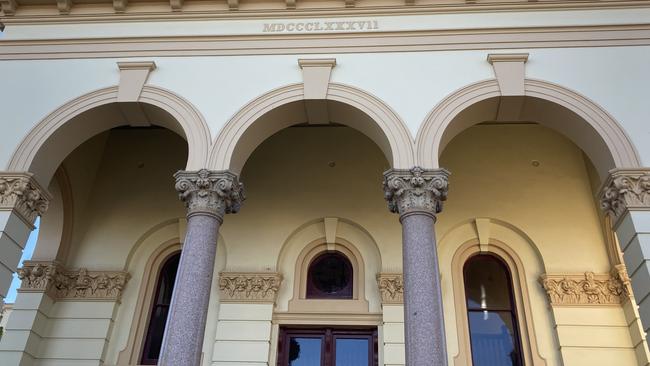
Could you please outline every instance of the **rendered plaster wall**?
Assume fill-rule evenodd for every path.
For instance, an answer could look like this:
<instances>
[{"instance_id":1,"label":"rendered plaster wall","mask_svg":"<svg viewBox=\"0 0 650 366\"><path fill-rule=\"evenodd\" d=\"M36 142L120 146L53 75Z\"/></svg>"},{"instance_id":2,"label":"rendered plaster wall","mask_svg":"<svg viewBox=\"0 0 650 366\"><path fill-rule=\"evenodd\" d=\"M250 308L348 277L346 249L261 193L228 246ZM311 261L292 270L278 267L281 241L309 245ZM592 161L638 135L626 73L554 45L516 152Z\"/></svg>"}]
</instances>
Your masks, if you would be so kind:
<instances>
[{"instance_id":1,"label":"rendered plaster wall","mask_svg":"<svg viewBox=\"0 0 650 366\"><path fill-rule=\"evenodd\" d=\"M227 303L221 303L219 311L214 351L212 355L212 366L229 366L243 363L252 366L268 366L271 343L271 335L273 308L273 304Z\"/></svg>"},{"instance_id":2,"label":"rendered plaster wall","mask_svg":"<svg viewBox=\"0 0 650 366\"><path fill-rule=\"evenodd\" d=\"M74 192L86 192L86 204L78 209L68 266L98 269L128 269L134 277L127 285L122 303L115 312L96 303L58 302L52 337L44 343L42 356L101 360L113 365L127 340L146 255L144 248L151 250L159 243L182 236L183 209L174 192L171 175L182 163L185 153L182 139L161 130L140 129L131 131L115 130L95 142L103 148L82 147L85 156L72 155L66 164ZM374 242L381 258L379 264L365 257L367 267L390 271L401 271L401 229L396 215L390 214L386 208L381 187L381 174L388 166L380 150L358 132L344 127L298 127L285 130L263 143L246 164L242 176L248 198L240 214L225 217L221 233L227 254L224 264L228 270L257 271L275 269L282 249L290 236L305 224L324 217L344 218L364 230ZM465 221L478 217L492 217L509 223L525 232L535 244L547 272L608 272L610 268L582 154L572 143L556 133L537 125L483 125L469 129L450 143L443 156L443 165L452 171L450 195L436 228L439 238ZM233 342L240 346L256 347L254 362L265 363L263 354L276 346L265 329L270 323L270 308L232 317L215 302L211 302L204 359L219 365L230 362L226 346ZM539 273L531 273L528 281L535 326L540 354L552 365L561 365L560 354L568 359L575 356L559 348L581 337L594 324L616 324L621 318L616 311L594 313L590 323L577 323L578 333L555 336L547 299L536 281ZM382 327L383 361L391 366L403 364L402 336L398 306L384 307ZM446 311L447 333L451 359L458 350L454 313ZM217 315L224 321L249 322L259 330L246 335L228 331L230 324L218 322ZM454 295L449 284L452 274L441 267L445 308L452 309ZM67 333L87 339L93 346L82 349L65 340ZM378 292L366 288L368 302L378 304ZM624 340L626 333L616 326L617 335ZM633 353L630 341L630 345L616 344ZM448 263L452 257L441 255L441 261ZM95 160L99 168L86 170ZM602 344L595 343L584 347L602 348ZM532 166L531 160L539 160L539 167ZM370 311L379 312L381 308L373 306ZM449 252L461 243L452 243Z\"/></svg>"},{"instance_id":3,"label":"rendered plaster wall","mask_svg":"<svg viewBox=\"0 0 650 366\"><path fill-rule=\"evenodd\" d=\"M442 165L451 171L449 196L436 228L441 242L441 265L448 340L451 355L460 351L454 326L456 316L465 316L448 307L453 301L451 258L454 252L453 241L445 236L470 219L483 218L504 221L524 232L535 247L527 249L493 231L494 236L512 247L524 262L531 309L540 355L546 359L548 365L638 365L645 356L642 351L638 359L634 352L640 338L631 339L639 331L634 329L635 324L627 319L622 306L550 307L545 294L537 280L542 273L583 273L587 271L606 274L611 270L596 206L592 196L588 174L582 152L568 140L555 132L535 124L515 124L511 125L481 125L470 128L452 140L442 155ZM535 267L536 257L541 258L541 266ZM533 166L533 161L539 162L539 166Z\"/></svg>"},{"instance_id":4,"label":"rendered plaster wall","mask_svg":"<svg viewBox=\"0 0 650 366\"><path fill-rule=\"evenodd\" d=\"M644 140L649 128L642 121L650 112L650 105L644 102L644 92L650 80L650 71L645 67L650 61L650 47L643 46L595 47L506 50L469 50L426 52L361 53L297 55L267 55L212 57L147 57L159 67L151 73L147 83L167 89L186 99L196 107L208 123L212 141L231 117L249 102L273 89L302 81L301 71L297 63L298 58L336 57L337 63L330 80L365 90L388 104L402 119L414 137L428 112L448 95L469 84L494 78L493 69L486 60L487 53L502 52L529 52L530 57L526 67L526 77L555 83L582 94L602 107L621 123L634 143L646 165L650 158L650 146ZM7 88L0 89L0 99L4 101L6 120L0 140L0 166L6 166L19 143L32 127L54 110L73 99L98 89L118 85L119 77L116 61L132 60L124 58L0 61L0 67L5 71ZM224 34L224 23L209 23L210 27L194 28L202 22L196 21L169 28L165 22L75 25L14 26L6 32L5 40L50 36L64 38L90 34L106 26L117 36L134 35L156 35L171 30L180 34L182 29L193 29L194 33L206 32ZM524 14L519 18L509 13L509 20L526 19L529 25L594 23L633 23L643 16L647 9L615 13L593 11L561 17L552 12ZM393 28L430 28L434 24L451 24L451 18L439 15L445 22L440 23L438 18L395 18ZM463 14L464 22L478 15L472 26L498 27L506 24L502 15ZM260 20L251 27L261 29Z\"/></svg>"},{"instance_id":5,"label":"rendered plaster wall","mask_svg":"<svg viewBox=\"0 0 650 366\"><path fill-rule=\"evenodd\" d=\"M383 338L380 342L381 345L383 340L383 358L385 366L401 366L405 365L404 325L404 309L403 305L384 305L382 310L383 314L382 332Z\"/></svg>"}]
</instances>

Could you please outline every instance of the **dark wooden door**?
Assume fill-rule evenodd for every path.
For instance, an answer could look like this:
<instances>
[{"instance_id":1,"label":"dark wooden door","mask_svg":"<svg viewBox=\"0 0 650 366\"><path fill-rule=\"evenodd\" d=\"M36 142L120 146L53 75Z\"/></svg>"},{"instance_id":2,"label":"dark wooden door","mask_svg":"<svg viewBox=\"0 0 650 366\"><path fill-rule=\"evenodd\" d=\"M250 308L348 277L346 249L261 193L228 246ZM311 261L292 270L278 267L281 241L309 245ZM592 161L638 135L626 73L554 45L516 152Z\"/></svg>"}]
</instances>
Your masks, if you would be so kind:
<instances>
[{"instance_id":1,"label":"dark wooden door","mask_svg":"<svg viewBox=\"0 0 650 366\"><path fill-rule=\"evenodd\" d=\"M336 327L318 328L291 328L281 327L278 348L278 366L378 366L377 350L378 346L376 328L340 328Z\"/></svg>"}]
</instances>

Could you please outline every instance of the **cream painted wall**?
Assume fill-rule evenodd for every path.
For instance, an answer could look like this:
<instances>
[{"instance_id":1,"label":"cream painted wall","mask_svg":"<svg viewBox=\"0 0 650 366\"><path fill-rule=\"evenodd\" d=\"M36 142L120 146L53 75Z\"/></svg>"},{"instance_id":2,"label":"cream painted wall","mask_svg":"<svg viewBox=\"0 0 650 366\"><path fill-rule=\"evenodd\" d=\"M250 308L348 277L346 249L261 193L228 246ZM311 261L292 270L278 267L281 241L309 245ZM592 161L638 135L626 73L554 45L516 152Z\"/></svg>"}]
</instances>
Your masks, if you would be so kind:
<instances>
[{"instance_id":1,"label":"cream painted wall","mask_svg":"<svg viewBox=\"0 0 650 366\"><path fill-rule=\"evenodd\" d=\"M208 57L154 57L145 59L155 61L159 68L150 74L149 83L170 90L193 103L206 119L213 139L229 119L250 101L275 88L303 81L297 58L336 57L338 62L332 73L332 81L351 85L367 91L384 101L403 119L414 137L428 112L445 97L466 85L495 77L486 58L487 54L500 51L471 50L430 52L301 55L271 55ZM650 63L650 46L632 47L592 47L506 50L502 52L528 52L527 77L553 82L574 90L593 100L614 116L624 127L639 151L646 166L650 163L650 145L644 142L650 132L646 119L650 112L650 105L645 102L650 76L650 70L644 66ZM0 93L5 118L0 124L4 133L0 137L0 166L6 166L21 140L35 124L64 103L94 90L118 84L120 76L115 62L134 59L98 59L77 60L34 60L0 61L5 77ZM17 39L34 31L17 25L12 31L8 31L6 40ZM581 23L577 17L551 17L548 13L545 22L573 24ZM42 31L52 27L78 35L82 26L48 25ZM640 10L620 17L619 22L632 22L644 13ZM119 26L126 31L154 25L133 24L133 28ZM592 23L608 23L592 12ZM216 34L219 30L207 27L210 33ZM168 28L180 32L179 27Z\"/></svg>"},{"instance_id":2,"label":"cream painted wall","mask_svg":"<svg viewBox=\"0 0 650 366\"><path fill-rule=\"evenodd\" d=\"M460 223L478 217L490 217L505 221L519 228L528 235L537 246L549 272L583 272L589 270L601 273L610 272L610 266L599 221L597 208L592 195L587 171L582 152L573 144L565 138L551 130L537 125L525 124L509 125L480 125L467 130L452 141L442 155L443 165L451 171L449 196L443 212L440 216L436 228L438 233L445 233ZM539 167L532 166L533 160L539 161Z\"/></svg>"},{"instance_id":3,"label":"cream painted wall","mask_svg":"<svg viewBox=\"0 0 650 366\"><path fill-rule=\"evenodd\" d=\"M463 222L476 217L493 217L517 227L536 244L547 272L606 272L610 269L582 152L572 143L553 131L538 125L482 125L467 130L451 142L443 154L444 165L452 171L450 194L436 228L440 238ZM373 270L399 271L401 267L401 229L396 215L390 214L386 208L381 187L381 174L389 166L381 151L366 137L347 127L297 127L284 130L266 141L253 154L242 172L248 198L240 214L226 216L221 232L228 260L220 265L231 270L273 270L281 250L288 237L305 224L324 217L340 217L355 223L376 243L382 263ZM101 269L139 268L146 255L137 253L154 250L155 242L136 247L158 224L183 217L183 209L174 192L171 174L183 164L185 149L182 139L168 131L157 129L118 129L92 140L71 155L65 165L70 173L73 195L87 196L85 205L79 204L74 240L67 266ZM141 273L134 269L132 282L127 285L122 303L114 314L114 328L106 337L108 344L102 356L107 364L114 363L127 338ZM393 329L383 326L385 362L401 365L401 334L394 326L400 320L391 315L383 318ZM206 337L205 360L223 360L218 352L221 341L232 341L219 335L218 304L214 300L210 306L210 322ZM540 348L551 365L560 364L551 321L538 315L535 325L539 332ZM532 306L545 310L548 305L533 275L529 280ZM452 293L445 289L444 298L446 309L453 305ZM447 320L448 333L451 338L455 332L453 314ZM172 228L160 242L176 234L181 228ZM449 274L443 273L443 288L448 289ZM87 169L94 160L98 165L96 173ZM449 243L449 252L462 243ZM532 167L531 160L539 160L540 167Z\"/></svg>"}]
</instances>

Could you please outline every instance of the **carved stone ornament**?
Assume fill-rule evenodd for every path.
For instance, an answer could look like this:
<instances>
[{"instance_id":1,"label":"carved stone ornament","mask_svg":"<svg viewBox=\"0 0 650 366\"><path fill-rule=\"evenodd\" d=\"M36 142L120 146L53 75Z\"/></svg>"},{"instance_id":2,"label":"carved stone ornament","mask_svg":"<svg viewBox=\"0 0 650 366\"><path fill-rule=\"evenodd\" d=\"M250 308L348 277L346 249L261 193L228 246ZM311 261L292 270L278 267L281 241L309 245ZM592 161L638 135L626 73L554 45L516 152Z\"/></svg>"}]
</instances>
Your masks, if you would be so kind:
<instances>
[{"instance_id":1,"label":"carved stone ornament","mask_svg":"<svg viewBox=\"0 0 650 366\"><path fill-rule=\"evenodd\" d=\"M90 271L84 268L73 270L65 269L59 262L25 261L22 268L19 268L17 273L21 283L20 292L46 292L53 298L59 300L97 300L118 301L129 278L129 273L122 271Z\"/></svg>"},{"instance_id":2,"label":"carved stone ornament","mask_svg":"<svg viewBox=\"0 0 650 366\"><path fill-rule=\"evenodd\" d=\"M0 174L0 210L14 210L20 215L22 219L31 224L33 224L37 216L44 214L48 207L50 199L49 193L38 184L30 173L16 173L4 172Z\"/></svg>"},{"instance_id":3,"label":"carved stone ornament","mask_svg":"<svg viewBox=\"0 0 650 366\"><path fill-rule=\"evenodd\" d=\"M219 279L220 297L220 301L225 302L257 302L274 303L281 283L282 278L279 273L259 272L261 273L245 272L222 272Z\"/></svg>"},{"instance_id":4,"label":"carved stone ornament","mask_svg":"<svg viewBox=\"0 0 650 366\"><path fill-rule=\"evenodd\" d=\"M377 276L377 280L380 293L383 304L403 304L403 290L404 292L403 275L400 273L378 273Z\"/></svg>"},{"instance_id":5,"label":"carved stone ornament","mask_svg":"<svg viewBox=\"0 0 650 366\"><path fill-rule=\"evenodd\" d=\"M449 172L445 169L425 170L419 167L415 167L410 170L399 170L393 169L384 173L384 179L383 186L385 199L388 203L388 207L391 212L403 215L412 212L424 211L435 215L442 211L442 203L447 197Z\"/></svg>"},{"instance_id":6,"label":"carved stone ornament","mask_svg":"<svg viewBox=\"0 0 650 366\"><path fill-rule=\"evenodd\" d=\"M650 209L650 171L646 170L613 170L602 188L600 196L601 207L605 213L612 215L615 221L619 219L627 209Z\"/></svg>"},{"instance_id":7,"label":"carved stone ornament","mask_svg":"<svg viewBox=\"0 0 650 366\"><path fill-rule=\"evenodd\" d=\"M586 272L582 275L556 274L545 274L541 276L540 282L547 293L551 304L554 306L587 305L615 305L623 303L631 298L632 291L630 280L624 265L616 265L611 274L595 274L592 272Z\"/></svg>"},{"instance_id":8,"label":"carved stone ornament","mask_svg":"<svg viewBox=\"0 0 650 366\"><path fill-rule=\"evenodd\" d=\"M184 202L188 210L188 216L195 213L207 213L215 215L221 220L226 213L237 213L242 203L245 199L243 184L239 182L236 174L228 171L212 171L205 169L197 171L180 171L174 174L176 181L175 187L179 194L180 199Z\"/></svg>"}]
</instances>

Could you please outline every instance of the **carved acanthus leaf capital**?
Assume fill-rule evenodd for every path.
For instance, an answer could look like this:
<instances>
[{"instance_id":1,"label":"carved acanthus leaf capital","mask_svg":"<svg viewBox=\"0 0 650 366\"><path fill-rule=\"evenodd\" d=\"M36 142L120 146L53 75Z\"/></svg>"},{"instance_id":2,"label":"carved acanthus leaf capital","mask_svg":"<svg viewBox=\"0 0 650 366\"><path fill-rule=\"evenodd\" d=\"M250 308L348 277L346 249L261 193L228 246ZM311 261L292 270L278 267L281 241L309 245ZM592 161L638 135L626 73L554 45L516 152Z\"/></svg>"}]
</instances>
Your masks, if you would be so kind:
<instances>
[{"instance_id":1,"label":"carved acanthus leaf capital","mask_svg":"<svg viewBox=\"0 0 650 366\"><path fill-rule=\"evenodd\" d=\"M601 208L616 221L629 209L650 209L650 170L624 170L618 169L610 172L610 176L603 186L600 195Z\"/></svg>"},{"instance_id":2,"label":"carved acanthus leaf capital","mask_svg":"<svg viewBox=\"0 0 650 366\"><path fill-rule=\"evenodd\" d=\"M44 214L48 207L50 199L49 193L38 184L31 173L20 173L4 172L0 174L0 210L13 210L19 214L24 221L33 224L37 216Z\"/></svg>"},{"instance_id":3,"label":"carved acanthus leaf capital","mask_svg":"<svg viewBox=\"0 0 650 366\"><path fill-rule=\"evenodd\" d=\"M380 293L383 304L403 304L403 291L404 293L403 275L400 273L378 273L377 276L377 280Z\"/></svg>"},{"instance_id":4,"label":"carved acanthus leaf capital","mask_svg":"<svg viewBox=\"0 0 650 366\"><path fill-rule=\"evenodd\" d=\"M63 300L67 299L80 300L109 300L116 301L120 299L124 287L129 279L129 273L122 271L90 271L84 268L71 270L64 268L59 262L25 261L22 267L18 269L18 276L21 281L20 292L47 292L53 299Z\"/></svg>"},{"instance_id":5,"label":"carved acanthus leaf capital","mask_svg":"<svg viewBox=\"0 0 650 366\"><path fill-rule=\"evenodd\" d=\"M624 265L618 265L613 269L611 274L595 274L592 272L586 272L583 274L545 274L540 277L540 282L547 293L551 304L555 306L586 305L607 305L620 304L630 299L632 295L631 284Z\"/></svg>"},{"instance_id":6,"label":"carved acanthus leaf capital","mask_svg":"<svg viewBox=\"0 0 650 366\"><path fill-rule=\"evenodd\" d=\"M419 167L415 167L409 170L402 170L392 169L384 173L384 177L383 186L385 198L388 203L388 207L391 212L403 215L412 212L426 212L434 215L442 211L442 201L445 201L447 197L449 172L444 169L425 170Z\"/></svg>"},{"instance_id":7,"label":"carved acanthus leaf capital","mask_svg":"<svg viewBox=\"0 0 650 366\"><path fill-rule=\"evenodd\" d=\"M176 181L175 187L179 194L180 199L184 202L188 210L188 215L195 213L207 213L215 215L221 220L226 213L237 213L242 203L245 199L243 184L239 182L236 174L228 171L212 171L205 169L197 171L180 171L174 174Z\"/></svg>"},{"instance_id":8,"label":"carved acanthus leaf capital","mask_svg":"<svg viewBox=\"0 0 650 366\"><path fill-rule=\"evenodd\" d=\"M220 296L220 301L227 302L259 302L274 303L281 283L282 278L279 273L259 272L221 272L219 280Z\"/></svg>"}]
</instances>

